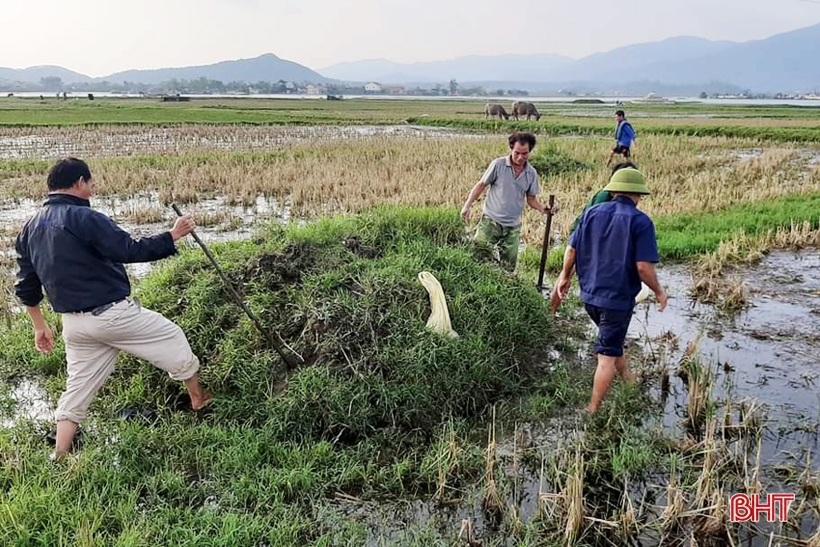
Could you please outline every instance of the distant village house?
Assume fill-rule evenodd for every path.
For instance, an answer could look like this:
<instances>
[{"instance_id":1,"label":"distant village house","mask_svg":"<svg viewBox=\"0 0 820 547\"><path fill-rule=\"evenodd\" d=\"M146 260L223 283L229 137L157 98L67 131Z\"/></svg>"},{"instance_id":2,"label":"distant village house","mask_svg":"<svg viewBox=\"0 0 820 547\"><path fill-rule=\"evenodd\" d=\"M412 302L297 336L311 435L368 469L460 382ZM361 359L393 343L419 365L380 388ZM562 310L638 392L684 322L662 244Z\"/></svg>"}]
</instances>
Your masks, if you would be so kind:
<instances>
[{"instance_id":1,"label":"distant village house","mask_svg":"<svg viewBox=\"0 0 820 547\"><path fill-rule=\"evenodd\" d=\"M364 89L366 93L381 93L383 89L381 85L375 82L371 82L366 84Z\"/></svg>"}]
</instances>

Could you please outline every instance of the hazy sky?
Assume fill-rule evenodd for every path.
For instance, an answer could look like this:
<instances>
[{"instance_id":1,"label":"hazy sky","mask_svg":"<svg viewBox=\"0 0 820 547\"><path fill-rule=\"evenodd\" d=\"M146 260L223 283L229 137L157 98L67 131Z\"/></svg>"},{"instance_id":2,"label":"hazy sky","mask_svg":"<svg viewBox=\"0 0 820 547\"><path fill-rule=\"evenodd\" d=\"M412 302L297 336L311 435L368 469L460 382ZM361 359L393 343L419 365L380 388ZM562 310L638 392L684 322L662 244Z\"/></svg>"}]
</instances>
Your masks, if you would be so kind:
<instances>
[{"instance_id":1,"label":"hazy sky","mask_svg":"<svg viewBox=\"0 0 820 547\"><path fill-rule=\"evenodd\" d=\"M149 0L0 0L0 66L17 68L45 64L61 65L95 77L126 69L192 65L255 56L268 52L318 69L337 62L381 57L404 62L445 59L468 54L553 53L578 57L624 45L682 35L742 41L768 37L781 32L820 23L820 0L516 0L508 2L493 0Z\"/></svg>"}]
</instances>

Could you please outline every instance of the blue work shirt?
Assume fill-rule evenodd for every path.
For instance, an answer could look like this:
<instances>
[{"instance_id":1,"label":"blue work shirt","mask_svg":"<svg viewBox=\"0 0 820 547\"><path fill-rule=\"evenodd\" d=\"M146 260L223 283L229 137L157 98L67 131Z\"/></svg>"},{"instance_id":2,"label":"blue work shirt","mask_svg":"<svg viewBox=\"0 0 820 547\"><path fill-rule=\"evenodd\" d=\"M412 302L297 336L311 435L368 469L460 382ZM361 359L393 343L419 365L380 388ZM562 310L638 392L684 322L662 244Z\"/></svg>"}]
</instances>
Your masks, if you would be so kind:
<instances>
[{"instance_id":1,"label":"blue work shirt","mask_svg":"<svg viewBox=\"0 0 820 547\"><path fill-rule=\"evenodd\" d=\"M568 242L576 250L576 269L581 290L581 300L585 303L602 308L616 310L630 310L634 307L635 299L642 287L637 268L637 262L657 263L659 259L654 226L650 218L638 209L635 203L627 197L619 196L613 200L588 209L582 216L580 224Z\"/></svg>"},{"instance_id":2,"label":"blue work shirt","mask_svg":"<svg viewBox=\"0 0 820 547\"><path fill-rule=\"evenodd\" d=\"M105 215L92 209L88 200L66 194L50 194L40 211L23 227L16 241L17 260L19 268L15 289L16 294L25 306L35 307L42 301L44 289L55 312L64 313L84 311L126 298L130 295L130 284L123 263L155 261L177 253L170 232L135 240Z\"/></svg>"},{"instance_id":3,"label":"blue work shirt","mask_svg":"<svg viewBox=\"0 0 820 547\"><path fill-rule=\"evenodd\" d=\"M635 132L633 127L627 120L623 120L616 125L615 139L619 146L631 147L631 145L635 138Z\"/></svg>"}]
</instances>

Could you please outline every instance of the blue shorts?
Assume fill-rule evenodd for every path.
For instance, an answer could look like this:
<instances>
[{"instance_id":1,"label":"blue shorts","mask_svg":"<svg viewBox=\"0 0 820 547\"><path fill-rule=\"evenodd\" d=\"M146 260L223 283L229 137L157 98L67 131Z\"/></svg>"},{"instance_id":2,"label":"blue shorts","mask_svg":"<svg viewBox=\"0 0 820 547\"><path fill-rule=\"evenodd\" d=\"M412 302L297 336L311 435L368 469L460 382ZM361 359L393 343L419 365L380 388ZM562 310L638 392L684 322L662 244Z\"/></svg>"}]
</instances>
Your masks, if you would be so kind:
<instances>
[{"instance_id":1,"label":"blue shorts","mask_svg":"<svg viewBox=\"0 0 820 547\"><path fill-rule=\"evenodd\" d=\"M615 310L602 308L585 303L585 308L588 314L598 327L599 329L598 339L595 345L595 350L597 354L614 357L619 357L623 356L624 350L624 343L632 316L632 310Z\"/></svg>"}]
</instances>

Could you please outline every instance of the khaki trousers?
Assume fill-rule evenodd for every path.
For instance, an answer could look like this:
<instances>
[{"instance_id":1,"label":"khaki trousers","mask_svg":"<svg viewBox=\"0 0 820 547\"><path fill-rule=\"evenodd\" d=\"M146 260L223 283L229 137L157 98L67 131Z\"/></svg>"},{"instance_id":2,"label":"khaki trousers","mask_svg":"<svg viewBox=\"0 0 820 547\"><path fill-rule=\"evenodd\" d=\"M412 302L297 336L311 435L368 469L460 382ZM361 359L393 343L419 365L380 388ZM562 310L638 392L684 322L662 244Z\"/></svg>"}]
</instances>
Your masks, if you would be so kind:
<instances>
[{"instance_id":1,"label":"khaki trousers","mask_svg":"<svg viewBox=\"0 0 820 547\"><path fill-rule=\"evenodd\" d=\"M181 328L160 314L140 307L138 303L125 299L97 316L87 313L67 313L62 316L68 375L65 391L59 399L56 415L56 421L68 420L80 424L86 417L88 407L100 388L113 371L119 351L124 351L146 360L169 374L172 379L181 381L189 379L198 371L199 361L192 351L186 337Z\"/></svg>"}]
</instances>

